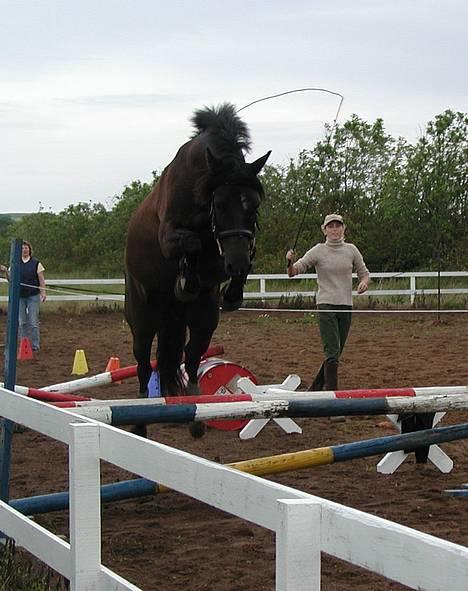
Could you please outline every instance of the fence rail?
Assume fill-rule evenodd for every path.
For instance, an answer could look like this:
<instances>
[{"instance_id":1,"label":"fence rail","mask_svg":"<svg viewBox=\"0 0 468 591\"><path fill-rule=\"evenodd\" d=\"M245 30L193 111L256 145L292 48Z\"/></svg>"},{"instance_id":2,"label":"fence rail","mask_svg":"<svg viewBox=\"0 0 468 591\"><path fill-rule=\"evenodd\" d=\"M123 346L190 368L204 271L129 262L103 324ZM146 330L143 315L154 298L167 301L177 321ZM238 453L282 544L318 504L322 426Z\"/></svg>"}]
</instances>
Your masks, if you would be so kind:
<instances>
[{"instance_id":1,"label":"fence rail","mask_svg":"<svg viewBox=\"0 0 468 591\"><path fill-rule=\"evenodd\" d=\"M411 305L413 305L417 296L439 295L443 296L468 295L468 272L462 271L447 272L393 272L371 273L371 289L366 292L365 297L400 296L408 297ZM298 297L316 297L317 274L301 274L289 279L288 274L252 274L248 276L246 289L244 295L244 300L261 300ZM117 278L113 279L48 279L48 302L84 301L124 301L124 294L101 293L83 294L78 293L54 295L54 288L60 292L60 286L124 286L124 278ZM439 276L441 279L452 278L467 278L467 287L445 288L432 287L428 288L417 287L417 280L426 279L438 280ZM373 288L372 283L378 283L383 286L386 280L399 280L404 278L408 283L408 288L398 289ZM285 289L280 291L268 289L270 282L284 283ZM314 289L301 289L302 285L297 286L297 282L312 282ZM8 300L8 296L0 296L0 303ZM257 287L254 292L252 286ZM357 291L352 293L357 296ZM6 282L4 278L0 282ZM76 287L77 293L80 287Z\"/></svg>"},{"instance_id":2,"label":"fence rail","mask_svg":"<svg viewBox=\"0 0 468 591\"><path fill-rule=\"evenodd\" d=\"M70 543L65 542L44 528L27 519L5 503L0 502L0 529L71 581L71 591L82 591L91 589L139 591L137 587L101 565L100 480L100 459L108 462L265 528L276 533L276 591L320 591L320 553L324 552L420 591L465 591L468 587L468 548L438 538L395 523L271 481L262 479L118 429L0 388L0 415L69 445Z\"/></svg>"}]
</instances>

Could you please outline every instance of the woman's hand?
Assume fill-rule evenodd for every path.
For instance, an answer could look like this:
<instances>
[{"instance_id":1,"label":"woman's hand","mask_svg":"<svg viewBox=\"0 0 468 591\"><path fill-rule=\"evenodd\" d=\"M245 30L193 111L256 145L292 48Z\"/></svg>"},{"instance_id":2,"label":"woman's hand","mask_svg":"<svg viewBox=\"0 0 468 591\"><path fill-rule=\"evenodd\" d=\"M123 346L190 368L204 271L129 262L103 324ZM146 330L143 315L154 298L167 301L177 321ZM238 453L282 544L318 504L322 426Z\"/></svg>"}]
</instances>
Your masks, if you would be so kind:
<instances>
[{"instance_id":1,"label":"woman's hand","mask_svg":"<svg viewBox=\"0 0 468 591\"><path fill-rule=\"evenodd\" d=\"M287 266L287 272L289 277L294 277L297 273L294 268L295 256L295 251L291 249L289 250L288 250L286 254Z\"/></svg>"},{"instance_id":2,"label":"woman's hand","mask_svg":"<svg viewBox=\"0 0 468 591\"><path fill-rule=\"evenodd\" d=\"M357 293L360 294L361 294L367 291L368 289L368 282L364 281L361 281L358 286L357 289Z\"/></svg>"},{"instance_id":3,"label":"woman's hand","mask_svg":"<svg viewBox=\"0 0 468 591\"><path fill-rule=\"evenodd\" d=\"M294 250L291 249L287 251L286 255L286 259L288 263L288 266L291 262L292 263L295 261L295 257L296 255Z\"/></svg>"}]
</instances>

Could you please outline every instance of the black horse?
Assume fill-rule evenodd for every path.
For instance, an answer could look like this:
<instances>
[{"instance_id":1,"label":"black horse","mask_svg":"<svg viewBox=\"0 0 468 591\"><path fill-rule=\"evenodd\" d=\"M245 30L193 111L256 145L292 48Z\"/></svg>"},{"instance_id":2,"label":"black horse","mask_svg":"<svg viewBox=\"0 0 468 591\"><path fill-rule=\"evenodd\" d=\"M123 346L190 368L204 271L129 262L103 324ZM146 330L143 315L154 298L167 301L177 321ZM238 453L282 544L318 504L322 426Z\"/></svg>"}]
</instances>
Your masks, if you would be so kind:
<instances>
[{"instance_id":1,"label":"black horse","mask_svg":"<svg viewBox=\"0 0 468 591\"><path fill-rule=\"evenodd\" d=\"M179 149L174 159L165 169L152 191L136 210L129 223L126 246L126 271L125 314L133 335L133 351L137 362L140 395L145 397L151 372L150 357L153 340L157 333L157 360L162 394L168 396L183 393L194 394L199 392L197 374L201 357L208 347L219 320L219 308L234 310L241 306L244 286L254 255L258 210L264 190L257 176L267 161L270 152L252 163L245 163L244 154L251 147L248 127L237 115L233 105L226 103L217 108L206 108L195 112L192 119L196 131L191 139ZM188 384L184 383L180 368L184 353Z\"/></svg>"}]
</instances>

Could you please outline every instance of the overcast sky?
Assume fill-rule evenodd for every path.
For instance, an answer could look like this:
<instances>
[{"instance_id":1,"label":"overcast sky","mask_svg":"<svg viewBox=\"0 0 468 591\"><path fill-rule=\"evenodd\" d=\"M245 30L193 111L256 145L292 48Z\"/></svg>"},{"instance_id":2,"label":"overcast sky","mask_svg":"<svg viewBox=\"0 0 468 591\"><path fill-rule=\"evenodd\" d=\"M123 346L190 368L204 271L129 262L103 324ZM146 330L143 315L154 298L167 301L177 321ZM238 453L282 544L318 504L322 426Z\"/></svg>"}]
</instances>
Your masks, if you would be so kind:
<instances>
[{"instance_id":1,"label":"overcast sky","mask_svg":"<svg viewBox=\"0 0 468 591\"><path fill-rule=\"evenodd\" d=\"M238 107L265 96L304 87L328 88L345 96L339 123L354 113L371 122L381 116L389 133L415 141L429 120L446 109L468 111L467 50L468 0L237 0L233 3L226 0L0 0L0 212L36 212L41 207L58 212L74 202L91 201L112 205L112 198L134 180L150 181L152 170L161 170L192 133L189 121L193 109L230 100ZM323 137L323 123L332 122L340 100L334 95L308 91L260 103L241 112L251 130L253 146L249 161L272 149L271 163L283 163Z\"/></svg>"}]
</instances>

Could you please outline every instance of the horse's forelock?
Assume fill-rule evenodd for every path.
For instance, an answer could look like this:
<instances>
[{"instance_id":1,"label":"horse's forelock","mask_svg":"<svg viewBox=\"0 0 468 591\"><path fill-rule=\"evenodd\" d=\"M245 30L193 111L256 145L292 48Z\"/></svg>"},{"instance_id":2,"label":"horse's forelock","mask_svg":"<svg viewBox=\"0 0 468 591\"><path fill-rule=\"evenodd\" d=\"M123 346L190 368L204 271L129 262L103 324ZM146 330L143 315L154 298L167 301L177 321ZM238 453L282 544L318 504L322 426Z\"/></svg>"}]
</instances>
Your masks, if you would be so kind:
<instances>
[{"instance_id":1,"label":"horse's forelock","mask_svg":"<svg viewBox=\"0 0 468 591\"><path fill-rule=\"evenodd\" d=\"M261 182L255 174L253 174L247 163L241 162L229 161L214 174L207 170L198 180L195 185L195 195L198 203L208 202L215 189L222 185L228 184L242 186L247 186L255 190L259 193L261 199L264 195L264 190Z\"/></svg>"},{"instance_id":2,"label":"horse's forelock","mask_svg":"<svg viewBox=\"0 0 468 591\"><path fill-rule=\"evenodd\" d=\"M191 121L196 130L192 137L196 137L201 133L205 132L209 133L214 145L214 149L218 146L222 149L227 149L231 143L233 148L249 152L251 144L250 135L247 125L237 116L235 106L230 103L224 103L217 107L205 107L194 112Z\"/></svg>"}]
</instances>

